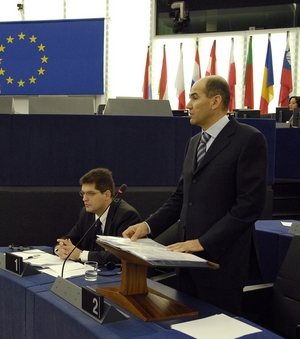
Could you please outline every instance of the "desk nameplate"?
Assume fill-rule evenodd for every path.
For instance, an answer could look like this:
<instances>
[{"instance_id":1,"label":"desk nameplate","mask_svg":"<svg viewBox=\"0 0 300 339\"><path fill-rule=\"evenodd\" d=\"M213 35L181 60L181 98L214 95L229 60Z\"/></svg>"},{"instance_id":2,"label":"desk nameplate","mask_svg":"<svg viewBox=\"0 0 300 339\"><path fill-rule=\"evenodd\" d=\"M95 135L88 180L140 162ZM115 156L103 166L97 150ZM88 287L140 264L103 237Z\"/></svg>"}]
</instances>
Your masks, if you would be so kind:
<instances>
[{"instance_id":1,"label":"desk nameplate","mask_svg":"<svg viewBox=\"0 0 300 339\"><path fill-rule=\"evenodd\" d=\"M0 269L5 269L5 254L4 253L0 253Z\"/></svg>"},{"instance_id":2,"label":"desk nameplate","mask_svg":"<svg viewBox=\"0 0 300 339\"><path fill-rule=\"evenodd\" d=\"M28 276L37 274L41 273L39 271L28 263L24 263L22 257L15 255L12 253L7 252L5 255L5 269L10 272L18 275L22 277L24 276Z\"/></svg>"},{"instance_id":3,"label":"desk nameplate","mask_svg":"<svg viewBox=\"0 0 300 339\"><path fill-rule=\"evenodd\" d=\"M292 222L292 223L288 232L288 233L296 235L299 235L300 233L300 223L298 222Z\"/></svg>"},{"instance_id":4,"label":"desk nameplate","mask_svg":"<svg viewBox=\"0 0 300 339\"><path fill-rule=\"evenodd\" d=\"M91 315L99 319L102 317L104 308L104 297L88 286L83 286L82 289L82 309L83 309Z\"/></svg>"},{"instance_id":5,"label":"desk nameplate","mask_svg":"<svg viewBox=\"0 0 300 339\"><path fill-rule=\"evenodd\" d=\"M51 288L51 291L80 310L84 313L91 317L102 324L123 320L127 319L129 317L125 314L107 303L103 301L103 303L100 317L96 316L95 312L88 307L88 311L82 307L82 292L88 288L84 287L82 288L65 279L58 276L55 281ZM103 296L95 291L94 293L103 299ZM93 307L98 306L92 298L92 303L94 302ZM93 291L90 287L89 289Z\"/></svg>"}]
</instances>

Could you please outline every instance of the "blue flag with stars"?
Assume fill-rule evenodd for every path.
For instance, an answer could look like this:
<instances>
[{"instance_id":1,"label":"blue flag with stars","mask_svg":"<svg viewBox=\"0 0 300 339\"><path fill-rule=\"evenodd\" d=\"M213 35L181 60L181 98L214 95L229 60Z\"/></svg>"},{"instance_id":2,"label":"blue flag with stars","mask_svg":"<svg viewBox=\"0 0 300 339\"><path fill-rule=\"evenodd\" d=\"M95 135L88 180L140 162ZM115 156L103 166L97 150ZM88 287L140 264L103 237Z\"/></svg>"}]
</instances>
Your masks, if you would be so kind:
<instances>
[{"instance_id":1,"label":"blue flag with stars","mask_svg":"<svg viewBox=\"0 0 300 339\"><path fill-rule=\"evenodd\" d=\"M103 94L103 59L104 37L104 19L87 19L83 20L28 21L16 22L0 22L0 95L98 95Z\"/></svg>"}]
</instances>

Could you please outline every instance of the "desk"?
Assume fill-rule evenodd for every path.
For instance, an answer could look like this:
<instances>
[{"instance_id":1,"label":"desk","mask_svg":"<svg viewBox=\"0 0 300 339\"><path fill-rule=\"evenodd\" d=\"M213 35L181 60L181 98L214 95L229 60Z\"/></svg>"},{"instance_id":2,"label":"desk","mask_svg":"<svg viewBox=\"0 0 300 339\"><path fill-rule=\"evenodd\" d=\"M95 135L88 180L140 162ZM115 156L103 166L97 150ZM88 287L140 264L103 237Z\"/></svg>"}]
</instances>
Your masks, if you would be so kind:
<instances>
[{"instance_id":1,"label":"desk","mask_svg":"<svg viewBox=\"0 0 300 339\"><path fill-rule=\"evenodd\" d=\"M41 338L45 339L62 338L87 338L91 339L108 338L114 339L153 338L161 339L170 338L191 338L183 334L170 329L170 324L196 319L196 317L189 317L171 320L155 322L144 322L137 318L131 315L129 319L102 325L81 312L80 310L74 308L50 291L47 291L36 294L35 299L35 322L34 331L31 338ZM218 313L226 313L218 308L179 292L171 288L152 281L148 281L149 287L156 289L165 294L196 309L199 313L198 317L203 318ZM256 334L247 336L247 338L282 338L264 329L260 336ZM244 319L241 320L253 325L254 324ZM108 302L117 308L120 308L109 301Z\"/></svg>"},{"instance_id":2,"label":"desk","mask_svg":"<svg viewBox=\"0 0 300 339\"><path fill-rule=\"evenodd\" d=\"M294 235L288 233L289 227L282 225L280 220L260 220L255 223L255 225L259 249L261 269L262 273L263 283L273 283L275 280L286 254L292 239ZM285 220L283 221L292 222L296 220Z\"/></svg>"},{"instance_id":3,"label":"desk","mask_svg":"<svg viewBox=\"0 0 300 339\"><path fill-rule=\"evenodd\" d=\"M54 283L54 278L44 274L39 274L22 278L10 272L0 269L0 301L1 299L0 308L0 338L10 339L21 338L19 339L26 338L25 333L26 331L27 321L33 321L30 318L33 308L33 304L27 301L27 290L31 287L36 286L40 286L47 283ZM1 254L10 251L8 247L2 247L0 250ZM40 247L40 249L45 250L47 248Z\"/></svg>"},{"instance_id":4,"label":"desk","mask_svg":"<svg viewBox=\"0 0 300 339\"><path fill-rule=\"evenodd\" d=\"M103 338L107 339L160 338L189 338L188 336L170 329L170 325L178 322L191 320L197 317L192 317L156 322L144 322L130 314L129 319L107 324L101 324L71 305L50 290L53 284L54 278L45 274L40 274L28 277L21 277L0 269L0 296L1 300L0 319L0 338L10 339L21 338L31 339L82 338L96 339ZM198 318L203 318L214 314L226 312L199 300L186 295L162 284L149 280L147 285L199 311ZM120 275L107 277L99 276L97 283L88 283L92 288L102 284L107 286L119 284ZM262 333L248 336L247 338L258 338L275 339L280 337L264 329ZM88 285L83 276L69 280L75 284L81 286ZM107 300L105 301L117 308L121 308ZM6 252L8 248L0 248L0 252ZM241 320L253 325L249 320L241 319Z\"/></svg>"}]
</instances>

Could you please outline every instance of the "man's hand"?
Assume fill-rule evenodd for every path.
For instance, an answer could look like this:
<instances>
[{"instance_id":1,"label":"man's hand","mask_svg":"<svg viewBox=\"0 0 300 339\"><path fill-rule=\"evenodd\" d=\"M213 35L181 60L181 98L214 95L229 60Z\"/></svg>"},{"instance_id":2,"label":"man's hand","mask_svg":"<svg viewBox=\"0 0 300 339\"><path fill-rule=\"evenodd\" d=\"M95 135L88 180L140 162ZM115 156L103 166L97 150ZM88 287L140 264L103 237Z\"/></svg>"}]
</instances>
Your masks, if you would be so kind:
<instances>
[{"instance_id":1,"label":"man's hand","mask_svg":"<svg viewBox=\"0 0 300 339\"><path fill-rule=\"evenodd\" d=\"M147 234L148 236L149 230L147 224L144 222L128 227L122 234L124 236L122 237L129 238L133 241L137 240L137 239L145 237Z\"/></svg>"},{"instance_id":2,"label":"man's hand","mask_svg":"<svg viewBox=\"0 0 300 339\"><path fill-rule=\"evenodd\" d=\"M56 249L55 253L62 259L65 260L66 258L73 249L75 247L70 239L57 239L58 245L57 244ZM73 251L73 252L69 258L69 259L74 260L79 260L79 256L81 252L81 250L77 248Z\"/></svg>"},{"instance_id":3,"label":"man's hand","mask_svg":"<svg viewBox=\"0 0 300 339\"><path fill-rule=\"evenodd\" d=\"M180 252L191 253L203 251L204 249L198 240L199 239L193 239L195 240L190 240L169 245L168 247L167 245L167 250L171 251Z\"/></svg>"}]
</instances>

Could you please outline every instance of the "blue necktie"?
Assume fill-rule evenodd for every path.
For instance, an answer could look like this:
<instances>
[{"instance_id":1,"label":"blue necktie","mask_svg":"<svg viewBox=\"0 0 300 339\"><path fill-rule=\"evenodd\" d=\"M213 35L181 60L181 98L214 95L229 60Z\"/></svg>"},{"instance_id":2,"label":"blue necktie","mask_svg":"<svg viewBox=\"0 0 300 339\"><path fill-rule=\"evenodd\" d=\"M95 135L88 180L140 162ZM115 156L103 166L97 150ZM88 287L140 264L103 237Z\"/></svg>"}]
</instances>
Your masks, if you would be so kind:
<instances>
[{"instance_id":1,"label":"blue necktie","mask_svg":"<svg viewBox=\"0 0 300 339\"><path fill-rule=\"evenodd\" d=\"M202 134L197 150L197 167L202 159L206 152L206 145L209 140L211 136L207 133L206 132L202 132Z\"/></svg>"},{"instance_id":2,"label":"blue necktie","mask_svg":"<svg viewBox=\"0 0 300 339\"><path fill-rule=\"evenodd\" d=\"M98 218L95 225L95 234L94 249L95 251L99 251L103 248L101 246L96 243L97 237L97 235L102 235L102 230L101 226L102 224L100 220Z\"/></svg>"}]
</instances>

